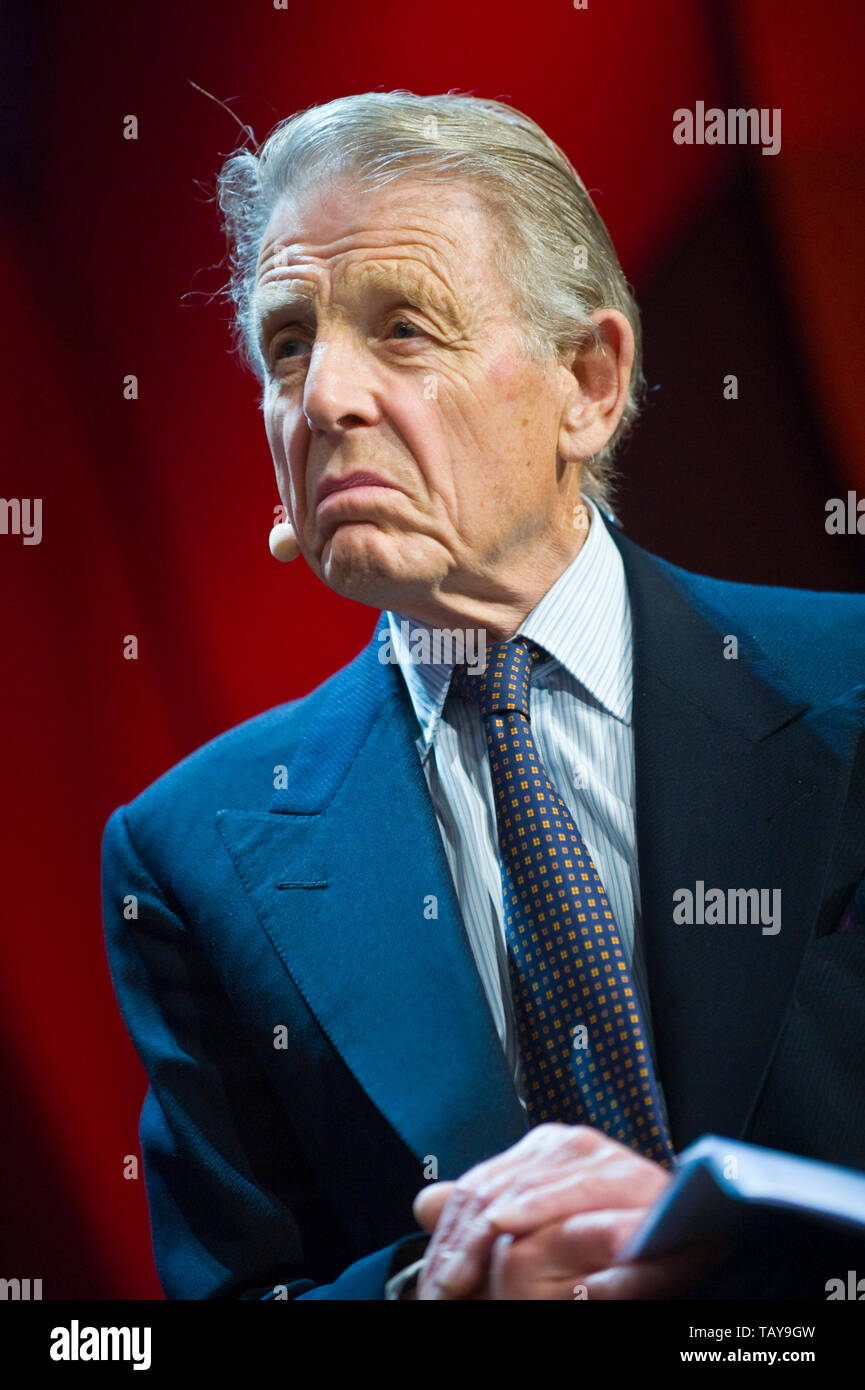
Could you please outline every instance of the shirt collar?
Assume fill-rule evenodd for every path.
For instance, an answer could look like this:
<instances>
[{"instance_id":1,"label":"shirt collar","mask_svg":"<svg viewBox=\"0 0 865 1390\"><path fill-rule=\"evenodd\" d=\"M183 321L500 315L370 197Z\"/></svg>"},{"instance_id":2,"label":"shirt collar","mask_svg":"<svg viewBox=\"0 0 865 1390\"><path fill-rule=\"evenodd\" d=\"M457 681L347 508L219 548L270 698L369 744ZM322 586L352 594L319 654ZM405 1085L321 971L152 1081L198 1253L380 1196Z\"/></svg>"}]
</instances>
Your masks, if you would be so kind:
<instances>
[{"instance_id":1,"label":"shirt collar","mask_svg":"<svg viewBox=\"0 0 865 1390\"><path fill-rule=\"evenodd\" d=\"M632 710L632 667L630 606L622 558L594 501L584 498L592 516L588 535L576 557L525 619L515 636L523 635L539 645L611 715L629 724ZM379 634L384 643L378 659L398 663L421 729L421 745L428 751L436 736L455 661L438 629L387 610L388 627ZM553 667L547 662L540 669L545 676Z\"/></svg>"}]
</instances>

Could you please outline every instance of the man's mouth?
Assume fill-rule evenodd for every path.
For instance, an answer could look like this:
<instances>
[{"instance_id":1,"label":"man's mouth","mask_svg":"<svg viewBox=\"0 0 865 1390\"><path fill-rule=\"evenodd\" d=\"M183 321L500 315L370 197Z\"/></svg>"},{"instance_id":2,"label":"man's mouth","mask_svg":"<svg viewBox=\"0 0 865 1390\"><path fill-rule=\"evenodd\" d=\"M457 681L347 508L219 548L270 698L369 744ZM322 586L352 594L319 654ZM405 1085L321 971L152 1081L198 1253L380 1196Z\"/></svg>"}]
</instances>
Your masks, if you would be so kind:
<instances>
[{"instance_id":1,"label":"man's mouth","mask_svg":"<svg viewBox=\"0 0 865 1390\"><path fill-rule=\"evenodd\" d=\"M317 488L315 505L317 509L325 499L332 494L357 488L368 487L394 488L394 484L376 474L365 471L357 471L343 477L327 476L322 479Z\"/></svg>"}]
</instances>

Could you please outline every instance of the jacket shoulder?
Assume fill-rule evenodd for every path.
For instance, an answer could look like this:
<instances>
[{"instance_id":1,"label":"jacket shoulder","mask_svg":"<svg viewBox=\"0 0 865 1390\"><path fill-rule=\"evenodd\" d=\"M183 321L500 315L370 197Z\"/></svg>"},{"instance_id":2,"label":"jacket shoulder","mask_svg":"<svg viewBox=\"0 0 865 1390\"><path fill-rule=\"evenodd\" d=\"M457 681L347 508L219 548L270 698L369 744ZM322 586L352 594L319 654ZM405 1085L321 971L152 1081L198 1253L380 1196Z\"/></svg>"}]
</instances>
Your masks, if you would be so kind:
<instances>
[{"instance_id":1,"label":"jacket shoulder","mask_svg":"<svg viewBox=\"0 0 865 1390\"><path fill-rule=\"evenodd\" d=\"M360 656L304 696L274 707L233 726L199 747L158 777L127 804L116 809L106 826L106 835L115 819L123 818L147 839L160 839L170 831L171 840L180 842L187 831L194 836L197 821L225 807L266 811L274 794L276 774L290 763L309 726L316 720L322 708L343 690L348 695Z\"/></svg>"},{"instance_id":2,"label":"jacket shoulder","mask_svg":"<svg viewBox=\"0 0 865 1390\"><path fill-rule=\"evenodd\" d=\"M684 570L665 561L660 561L676 586L686 591L711 621L729 620L731 632L744 633L787 678L811 701L828 700L865 681L865 595L845 592L808 590L724 580Z\"/></svg>"}]
</instances>

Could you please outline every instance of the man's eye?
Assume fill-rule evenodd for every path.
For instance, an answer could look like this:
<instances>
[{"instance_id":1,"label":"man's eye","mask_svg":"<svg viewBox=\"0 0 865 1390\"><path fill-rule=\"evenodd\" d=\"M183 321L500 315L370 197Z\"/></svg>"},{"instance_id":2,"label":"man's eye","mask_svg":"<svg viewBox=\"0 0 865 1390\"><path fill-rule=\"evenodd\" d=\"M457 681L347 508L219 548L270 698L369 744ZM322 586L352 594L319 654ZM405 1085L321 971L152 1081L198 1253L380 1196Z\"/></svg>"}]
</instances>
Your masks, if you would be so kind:
<instances>
[{"instance_id":1,"label":"man's eye","mask_svg":"<svg viewBox=\"0 0 865 1390\"><path fill-rule=\"evenodd\" d=\"M391 327L391 333L403 337L407 336L399 331L405 329L409 330L408 337L417 334L422 334L422 330L415 324L409 321L403 320L396 320Z\"/></svg>"},{"instance_id":2,"label":"man's eye","mask_svg":"<svg viewBox=\"0 0 865 1390\"><path fill-rule=\"evenodd\" d=\"M296 358L309 350L309 345L304 339L294 338L283 338L276 346L274 350L274 360L280 360Z\"/></svg>"}]
</instances>

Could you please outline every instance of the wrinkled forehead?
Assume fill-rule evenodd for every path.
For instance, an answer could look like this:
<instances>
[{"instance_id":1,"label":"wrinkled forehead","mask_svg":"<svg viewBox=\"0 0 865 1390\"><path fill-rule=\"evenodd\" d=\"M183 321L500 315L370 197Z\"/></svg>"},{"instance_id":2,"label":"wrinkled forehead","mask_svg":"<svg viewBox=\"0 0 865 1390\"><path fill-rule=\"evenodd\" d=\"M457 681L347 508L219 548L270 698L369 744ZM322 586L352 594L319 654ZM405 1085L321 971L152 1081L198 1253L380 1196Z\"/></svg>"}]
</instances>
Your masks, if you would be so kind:
<instances>
[{"instance_id":1,"label":"wrinkled forehead","mask_svg":"<svg viewBox=\"0 0 865 1390\"><path fill-rule=\"evenodd\" d=\"M482 262L491 266L495 258L495 229L490 223L488 208L468 181L446 184L399 180L378 190L347 180L285 195L274 207L259 248L253 303L254 318L260 323L289 305L312 308L323 293L332 290L331 276L356 293L373 290L423 299L437 314L454 322L459 317L457 302L475 281Z\"/></svg>"}]
</instances>

